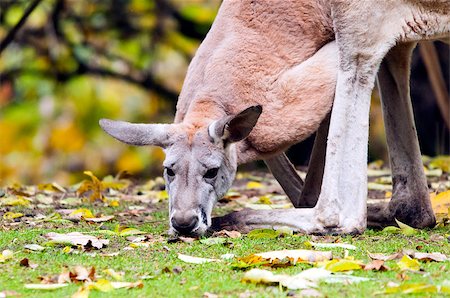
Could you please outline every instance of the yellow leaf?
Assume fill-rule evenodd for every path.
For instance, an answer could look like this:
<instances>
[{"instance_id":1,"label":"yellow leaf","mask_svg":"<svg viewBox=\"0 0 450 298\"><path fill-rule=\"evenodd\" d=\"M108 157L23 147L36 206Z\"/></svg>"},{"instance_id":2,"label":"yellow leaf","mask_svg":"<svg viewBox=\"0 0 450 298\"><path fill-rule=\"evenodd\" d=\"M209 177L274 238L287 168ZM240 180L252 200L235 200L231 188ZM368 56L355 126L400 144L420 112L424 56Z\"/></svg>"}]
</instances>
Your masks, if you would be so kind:
<instances>
[{"instance_id":1,"label":"yellow leaf","mask_svg":"<svg viewBox=\"0 0 450 298\"><path fill-rule=\"evenodd\" d=\"M0 205L9 206L29 206L30 204L30 200L22 196L18 196L16 197L8 197L0 200Z\"/></svg>"},{"instance_id":2,"label":"yellow leaf","mask_svg":"<svg viewBox=\"0 0 450 298\"><path fill-rule=\"evenodd\" d=\"M53 192L57 191L65 193L66 191L64 188L57 183L55 182L51 183L41 184L38 185L38 189L42 191L49 191Z\"/></svg>"},{"instance_id":3,"label":"yellow leaf","mask_svg":"<svg viewBox=\"0 0 450 298\"><path fill-rule=\"evenodd\" d=\"M348 260L342 259L344 260L339 260L336 262L329 262L324 268L332 272L337 272L353 270L358 270L362 268L363 264L359 261Z\"/></svg>"},{"instance_id":4,"label":"yellow leaf","mask_svg":"<svg viewBox=\"0 0 450 298\"><path fill-rule=\"evenodd\" d=\"M436 168L440 169L445 172L450 172L450 156L446 155L448 156L441 155L443 156L438 156L432 159L432 160L429 165L430 168Z\"/></svg>"},{"instance_id":5,"label":"yellow leaf","mask_svg":"<svg viewBox=\"0 0 450 298\"><path fill-rule=\"evenodd\" d=\"M22 217L23 216L25 215L21 213L7 212L3 215L3 219L8 220L9 220Z\"/></svg>"},{"instance_id":6,"label":"yellow leaf","mask_svg":"<svg viewBox=\"0 0 450 298\"><path fill-rule=\"evenodd\" d=\"M397 264L401 270L411 270L416 271L420 270L420 263L416 260L411 258L407 255L404 255L401 260L397 262Z\"/></svg>"},{"instance_id":7,"label":"yellow leaf","mask_svg":"<svg viewBox=\"0 0 450 298\"><path fill-rule=\"evenodd\" d=\"M166 200L169 198L168 192L165 190L161 191L160 190L157 194L157 198L159 201Z\"/></svg>"},{"instance_id":8,"label":"yellow leaf","mask_svg":"<svg viewBox=\"0 0 450 298\"><path fill-rule=\"evenodd\" d=\"M411 236L419 233L418 232L416 229L415 229L401 222L396 219L395 220L397 224L400 228L401 229L401 233L407 236Z\"/></svg>"},{"instance_id":9,"label":"yellow leaf","mask_svg":"<svg viewBox=\"0 0 450 298\"><path fill-rule=\"evenodd\" d=\"M70 213L69 216L75 216L79 215L80 217L89 218L94 218L94 216L92 212L88 209L84 208L80 208L80 209L75 210Z\"/></svg>"},{"instance_id":10,"label":"yellow leaf","mask_svg":"<svg viewBox=\"0 0 450 298\"><path fill-rule=\"evenodd\" d=\"M435 193L430 194L430 197L433 210L435 214L440 213L446 213L448 212L448 208L450 208L450 190L447 190L436 195Z\"/></svg>"},{"instance_id":11,"label":"yellow leaf","mask_svg":"<svg viewBox=\"0 0 450 298\"><path fill-rule=\"evenodd\" d=\"M128 236L135 235L143 234L147 233L134 228L126 228L121 230L120 229L119 235L122 236Z\"/></svg>"},{"instance_id":12,"label":"yellow leaf","mask_svg":"<svg viewBox=\"0 0 450 298\"><path fill-rule=\"evenodd\" d=\"M105 279L100 279L93 283L90 283L88 286L89 289L94 289L103 292L108 292L114 289L110 281L109 281Z\"/></svg>"},{"instance_id":13,"label":"yellow leaf","mask_svg":"<svg viewBox=\"0 0 450 298\"><path fill-rule=\"evenodd\" d=\"M251 181L247 183L246 188L249 189L259 189L264 187L262 183L254 181Z\"/></svg>"},{"instance_id":14,"label":"yellow leaf","mask_svg":"<svg viewBox=\"0 0 450 298\"><path fill-rule=\"evenodd\" d=\"M258 201L259 203L264 204L271 205L272 203L269 197L267 196L261 196Z\"/></svg>"},{"instance_id":15,"label":"yellow leaf","mask_svg":"<svg viewBox=\"0 0 450 298\"><path fill-rule=\"evenodd\" d=\"M90 177L92 181L87 181L85 180L78 189L77 192L80 196L81 195L86 192L91 191L90 198L89 196L90 201L101 200L103 201L104 199L102 192L104 188L101 181L90 171L84 171L84 174Z\"/></svg>"},{"instance_id":16,"label":"yellow leaf","mask_svg":"<svg viewBox=\"0 0 450 298\"><path fill-rule=\"evenodd\" d=\"M411 293L437 293L438 289L435 285L422 283L412 283L408 284L405 284L397 286L385 288L387 289L382 293L386 294L401 293L406 293L404 294Z\"/></svg>"},{"instance_id":17,"label":"yellow leaf","mask_svg":"<svg viewBox=\"0 0 450 298\"><path fill-rule=\"evenodd\" d=\"M392 192L391 191L387 191L385 194L385 198L391 198L392 196Z\"/></svg>"},{"instance_id":18,"label":"yellow leaf","mask_svg":"<svg viewBox=\"0 0 450 298\"><path fill-rule=\"evenodd\" d=\"M118 207L120 205L118 200L116 199L110 199L112 200L108 200L108 205L111 207Z\"/></svg>"}]
</instances>

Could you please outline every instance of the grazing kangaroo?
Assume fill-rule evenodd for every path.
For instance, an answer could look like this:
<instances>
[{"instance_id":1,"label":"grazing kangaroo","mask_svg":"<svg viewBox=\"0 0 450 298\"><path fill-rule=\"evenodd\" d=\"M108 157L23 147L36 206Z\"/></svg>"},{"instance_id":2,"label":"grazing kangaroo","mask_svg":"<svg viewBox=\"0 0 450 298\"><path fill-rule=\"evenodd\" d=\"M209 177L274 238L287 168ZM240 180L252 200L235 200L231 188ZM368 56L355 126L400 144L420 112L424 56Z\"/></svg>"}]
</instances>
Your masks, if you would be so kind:
<instances>
[{"instance_id":1,"label":"grazing kangaroo","mask_svg":"<svg viewBox=\"0 0 450 298\"><path fill-rule=\"evenodd\" d=\"M343 233L362 232L366 226L366 166L369 99L377 71L384 57L379 76L394 182L393 198L388 206L378 206L369 212L369 221L392 221L394 217L418 227L434 225L434 218L429 201L411 111L408 86L409 54L413 43L424 38L445 37L449 30L449 4L443 1L403 1L399 3L367 1L324 1L318 0L275 1L224 1L213 25L190 65L179 100L174 124L133 124L119 121L101 120L100 124L107 133L128 144L162 146L166 151L165 176L169 199L171 233L203 235L211 224L212 207L231 185L238 164L263 158L295 206L313 208L278 210L246 210L232 213L215 221L213 226L246 230L258 227L286 225L305 233ZM305 186L283 152L291 146L318 130ZM327 143L329 115L336 85L336 93Z\"/></svg>"}]
</instances>

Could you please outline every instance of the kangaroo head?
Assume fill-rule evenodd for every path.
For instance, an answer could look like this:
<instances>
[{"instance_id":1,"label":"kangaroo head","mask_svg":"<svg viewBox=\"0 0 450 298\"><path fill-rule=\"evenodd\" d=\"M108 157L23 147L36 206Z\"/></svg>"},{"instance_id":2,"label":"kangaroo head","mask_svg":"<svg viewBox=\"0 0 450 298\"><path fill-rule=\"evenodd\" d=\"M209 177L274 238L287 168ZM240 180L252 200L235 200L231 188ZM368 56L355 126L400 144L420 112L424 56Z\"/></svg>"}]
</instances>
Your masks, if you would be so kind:
<instances>
[{"instance_id":1,"label":"kangaroo head","mask_svg":"<svg viewBox=\"0 0 450 298\"><path fill-rule=\"evenodd\" d=\"M237 167L237 153L234 143L243 140L249 135L256 123L262 111L262 106L253 106L237 114L211 121L205 125L195 126L183 123L171 124L136 124L120 121L102 119L99 124L108 134L125 143L138 146L153 145L162 147L166 155L164 163L164 176L169 197L169 215L170 233L203 235L211 224L211 214L214 205L226 192L233 182Z\"/></svg>"}]
</instances>

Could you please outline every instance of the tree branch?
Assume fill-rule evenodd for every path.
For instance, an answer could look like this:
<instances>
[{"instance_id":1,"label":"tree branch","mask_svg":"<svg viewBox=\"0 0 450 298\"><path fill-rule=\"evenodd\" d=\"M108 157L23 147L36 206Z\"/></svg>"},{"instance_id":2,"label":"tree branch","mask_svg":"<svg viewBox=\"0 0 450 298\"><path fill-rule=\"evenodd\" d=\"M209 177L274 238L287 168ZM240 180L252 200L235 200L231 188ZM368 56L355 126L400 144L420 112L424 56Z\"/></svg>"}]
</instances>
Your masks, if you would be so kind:
<instances>
[{"instance_id":1,"label":"tree branch","mask_svg":"<svg viewBox=\"0 0 450 298\"><path fill-rule=\"evenodd\" d=\"M27 8L22 17L16 25L9 31L7 35L0 43L0 55L6 47L12 42L17 32L24 24L29 16L34 10L42 0L34 0L31 5Z\"/></svg>"}]
</instances>

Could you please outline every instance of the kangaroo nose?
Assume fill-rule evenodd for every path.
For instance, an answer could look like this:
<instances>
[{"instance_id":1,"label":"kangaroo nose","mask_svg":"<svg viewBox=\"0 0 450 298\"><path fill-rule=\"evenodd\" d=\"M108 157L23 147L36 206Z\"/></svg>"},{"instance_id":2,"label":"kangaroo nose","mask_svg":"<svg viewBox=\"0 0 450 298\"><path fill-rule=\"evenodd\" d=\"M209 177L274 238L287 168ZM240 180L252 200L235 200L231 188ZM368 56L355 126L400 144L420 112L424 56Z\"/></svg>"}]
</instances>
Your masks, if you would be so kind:
<instances>
[{"instance_id":1,"label":"kangaroo nose","mask_svg":"<svg viewBox=\"0 0 450 298\"><path fill-rule=\"evenodd\" d=\"M173 228L177 230L180 234L187 234L191 233L193 229L197 226L198 222L198 216L194 213L189 212L189 213L182 214L184 213L178 213L173 216L171 220Z\"/></svg>"}]
</instances>

